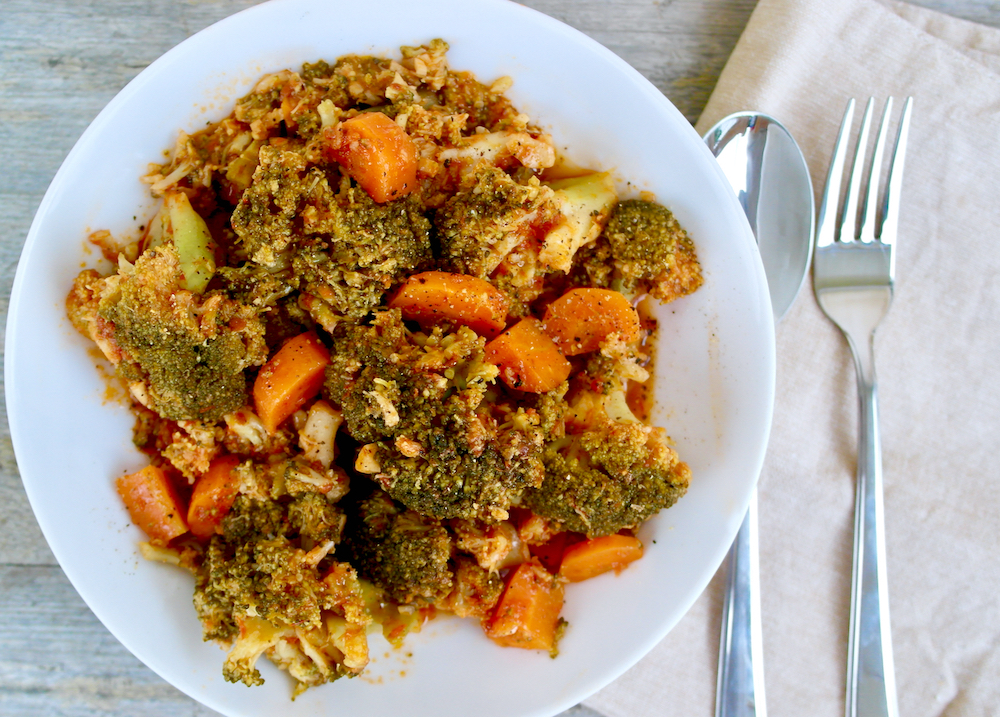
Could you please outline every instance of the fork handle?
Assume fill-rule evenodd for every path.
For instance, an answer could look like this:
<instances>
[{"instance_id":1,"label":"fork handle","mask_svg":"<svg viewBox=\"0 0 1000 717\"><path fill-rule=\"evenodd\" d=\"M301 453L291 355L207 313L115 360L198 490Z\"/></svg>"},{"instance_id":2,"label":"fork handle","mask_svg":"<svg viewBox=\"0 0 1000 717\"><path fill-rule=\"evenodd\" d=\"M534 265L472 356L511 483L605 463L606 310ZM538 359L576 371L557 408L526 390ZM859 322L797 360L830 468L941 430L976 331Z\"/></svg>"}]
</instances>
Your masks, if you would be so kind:
<instances>
[{"instance_id":1,"label":"fork handle","mask_svg":"<svg viewBox=\"0 0 1000 717\"><path fill-rule=\"evenodd\" d=\"M878 413L877 383L875 379L873 341L873 332L865 346L852 346L857 368L860 407L854 554L847 679L846 717L898 717L888 605L884 524L882 466Z\"/></svg>"},{"instance_id":2,"label":"fork handle","mask_svg":"<svg viewBox=\"0 0 1000 717\"><path fill-rule=\"evenodd\" d=\"M763 677L763 664L760 617L756 489L740 528L730 549L726 563L727 581L723 607L715 717L766 717Z\"/></svg>"}]
</instances>

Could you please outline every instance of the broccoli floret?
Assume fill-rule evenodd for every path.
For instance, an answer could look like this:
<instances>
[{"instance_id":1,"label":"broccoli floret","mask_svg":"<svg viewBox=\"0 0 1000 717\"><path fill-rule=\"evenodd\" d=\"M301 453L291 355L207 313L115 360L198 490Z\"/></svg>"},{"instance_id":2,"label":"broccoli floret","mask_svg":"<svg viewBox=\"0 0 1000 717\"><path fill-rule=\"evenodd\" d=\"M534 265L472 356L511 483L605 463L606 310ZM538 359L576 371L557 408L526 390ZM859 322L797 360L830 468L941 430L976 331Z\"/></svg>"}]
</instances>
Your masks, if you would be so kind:
<instances>
[{"instance_id":1,"label":"broccoli floret","mask_svg":"<svg viewBox=\"0 0 1000 717\"><path fill-rule=\"evenodd\" d=\"M245 368L265 362L267 349L264 340L264 327L256 309L211 291L201 297L184 289L176 251L171 244L144 251L135 264L104 280L103 294L97 309L99 316L113 326L113 340L122 354L116 370L129 384L136 399L166 418L174 420L214 420L244 405L247 400Z\"/></svg>"},{"instance_id":2,"label":"broccoli floret","mask_svg":"<svg viewBox=\"0 0 1000 717\"><path fill-rule=\"evenodd\" d=\"M362 575L387 592L397 603L405 605L427 605L447 596L452 589L453 575L449 565L452 549L449 533L437 520L400 507L384 492L376 491L372 496L360 502L354 528L347 544L353 556L353 563Z\"/></svg>"},{"instance_id":3,"label":"broccoli floret","mask_svg":"<svg viewBox=\"0 0 1000 717\"><path fill-rule=\"evenodd\" d=\"M250 185L243 194L231 217L232 227L252 260L267 267L277 267L280 257L303 232L299 216L308 205L314 207L332 194L326 174L317 167L310 168L303 152L279 149L269 144L260 148L259 162Z\"/></svg>"},{"instance_id":4,"label":"broccoli floret","mask_svg":"<svg viewBox=\"0 0 1000 717\"><path fill-rule=\"evenodd\" d=\"M532 409L539 418L539 428L544 436L551 440L562 436L565 417L568 409L565 397L569 386L568 382L564 382L554 390L540 394L530 394L525 397L532 405Z\"/></svg>"},{"instance_id":5,"label":"broccoli floret","mask_svg":"<svg viewBox=\"0 0 1000 717\"><path fill-rule=\"evenodd\" d=\"M260 537L270 539L287 533L290 529L287 515L282 505L275 500L256 498L245 495L238 495L222 522L223 536L226 542L234 545L251 542Z\"/></svg>"},{"instance_id":6,"label":"broccoli floret","mask_svg":"<svg viewBox=\"0 0 1000 717\"><path fill-rule=\"evenodd\" d=\"M328 77L319 83L315 82L324 68L306 64L301 74L286 69L266 76L260 80L250 93L238 100L232 117L241 123L252 127L254 136L257 141L278 136L309 139L317 134L323 123L317 106L325 100L341 103L350 96L345 90L346 78ZM327 69L326 63L318 63Z\"/></svg>"},{"instance_id":7,"label":"broccoli floret","mask_svg":"<svg viewBox=\"0 0 1000 717\"><path fill-rule=\"evenodd\" d=\"M702 284L702 276L693 243L669 209L653 202L641 200L624 200L616 206L602 236L603 241L581 256L584 271L590 281L603 286L612 285L627 294L647 293L664 302L692 293Z\"/></svg>"},{"instance_id":8,"label":"broccoli floret","mask_svg":"<svg viewBox=\"0 0 1000 717\"><path fill-rule=\"evenodd\" d=\"M542 223L557 211L552 191L533 178L524 184L518 183L501 169L481 163L464 179L460 188L434 215L434 224L439 236L441 258L445 265L453 270L483 278L489 277L511 251L531 236L532 227Z\"/></svg>"},{"instance_id":9,"label":"broccoli floret","mask_svg":"<svg viewBox=\"0 0 1000 717\"><path fill-rule=\"evenodd\" d=\"M569 422L571 431L564 436L547 444L544 450L545 478L540 488L527 490L522 503L536 514L557 522L561 528L594 537L612 534L626 528L634 528L661 510L670 507L686 492L690 479L690 470L668 445L661 429L644 426L630 414L619 391L609 396L586 396L576 400L570 410L574 417Z\"/></svg>"},{"instance_id":10,"label":"broccoli floret","mask_svg":"<svg viewBox=\"0 0 1000 717\"><path fill-rule=\"evenodd\" d=\"M406 434L435 414L437 405L460 388L458 382L444 375L447 369L454 371L474 349L482 353L483 343L472 331L462 332L471 338L453 349L448 357L443 357L442 365L427 365L429 356L404 324L398 310L377 311L370 325L341 325L335 333L324 388L324 396L342 408L348 434L358 442L365 443ZM485 383L493 377L487 375L466 380L466 391Z\"/></svg>"},{"instance_id":11,"label":"broccoli floret","mask_svg":"<svg viewBox=\"0 0 1000 717\"><path fill-rule=\"evenodd\" d=\"M341 179L334 166L322 167L313 164L307 151L263 146L260 152L260 164L232 217L232 225L250 258L270 271L282 271L289 259L292 271L288 281L314 300L306 304L311 313L326 308L335 316L359 320L380 302L386 291L405 273L419 268L431 259L430 223L422 213L418 200L412 196L381 204L375 203L366 192Z\"/></svg>"},{"instance_id":12,"label":"broccoli floret","mask_svg":"<svg viewBox=\"0 0 1000 717\"><path fill-rule=\"evenodd\" d=\"M205 603L230 604L235 615L248 610L276 625L291 624L301 627L320 627L323 591L316 568L305 559L306 552L288 536L294 534L283 505L275 501L238 496L222 524L223 532L210 540L196 593L202 592L208 596Z\"/></svg>"},{"instance_id":13,"label":"broccoli floret","mask_svg":"<svg viewBox=\"0 0 1000 717\"><path fill-rule=\"evenodd\" d=\"M340 193L328 214L308 229L312 236L322 238L322 243L298 252L292 262L294 273L301 278L303 291L326 303L337 314L356 320L362 318L378 305L389 288L403 276L426 265L431 258L430 241L430 223L422 213L418 202L412 195L390 202L378 204L362 189L351 186Z\"/></svg>"},{"instance_id":14,"label":"broccoli floret","mask_svg":"<svg viewBox=\"0 0 1000 717\"><path fill-rule=\"evenodd\" d=\"M317 545L321 545L331 541L337 544L340 540L346 517L338 507L330 503L322 493L310 492L296 498L288 505L288 518L291 528L298 533L301 546L308 550Z\"/></svg>"},{"instance_id":15,"label":"broccoli floret","mask_svg":"<svg viewBox=\"0 0 1000 717\"><path fill-rule=\"evenodd\" d=\"M447 70L447 80L439 94L441 98L441 104L453 108L455 113L466 113L469 117L468 124L470 128L484 127L491 131L516 123L518 112L512 105L509 99L500 92L492 91L491 87L479 82L471 72ZM434 44L441 41L435 40L429 44L428 49L432 54L437 53L443 56L444 51Z\"/></svg>"},{"instance_id":16,"label":"broccoli floret","mask_svg":"<svg viewBox=\"0 0 1000 717\"><path fill-rule=\"evenodd\" d=\"M281 100L281 92L283 85L294 78L294 73L286 71L266 76L256 85L252 91L237 101L234 110L234 118L248 125L263 118L276 110L280 110Z\"/></svg>"},{"instance_id":17,"label":"broccoli floret","mask_svg":"<svg viewBox=\"0 0 1000 717\"><path fill-rule=\"evenodd\" d=\"M237 267L220 267L217 271L217 275L228 295L241 302L261 309L274 307L283 299L294 291L294 285L279 275L268 271L260 265L250 262Z\"/></svg>"},{"instance_id":18,"label":"broccoli floret","mask_svg":"<svg viewBox=\"0 0 1000 717\"><path fill-rule=\"evenodd\" d=\"M507 519L509 507L529 485L537 485L542 475L538 451L539 439L532 430L495 429L488 418L463 408L454 398L442 406L432 425L407 438L407 443L379 441L373 458L379 467L373 478L396 499L422 513L442 518L476 518L489 522ZM488 436L491 429L496 431L495 437Z\"/></svg>"},{"instance_id":19,"label":"broccoli floret","mask_svg":"<svg viewBox=\"0 0 1000 717\"><path fill-rule=\"evenodd\" d=\"M389 202L377 203L362 189L349 185L337 197L335 206L328 215L307 228L307 233L321 236L328 241L328 253L333 263L357 270L366 270L375 275L395 275L402 271L418 268L430 258L430 222L423 214L417 200L412 196Z\"/></svg>"},{"instance_id":20,"label":"broccoli floret","mask_svg":"<svg viewBox=\"0 0 1000 717\"><path fill-rule=\"evenodd\" d=\"M238 594L240 580L234 578L226 568L226 542L214 537L206 548L201 561L194 572L196 580L193 602L202 626L204 641L214 640L225 643L231 641L239 632L235 619L233 594Z\"/></svg>"},{"instance_id":21,"label":"broccoli floret","mask_svg":"<svg viewBox=\"0 0 1000 717\"><path fill-rule=\"evenodd\" d=\"M396 309L377 313L371 326L351 325L337 331L324 390L327 398L342 408L349 436L365 446L355 468L371 476L394 498L419 512L439 518L480 518L493 521L506 518L509 505L526 486L541 482L540 435L536 419L508 420L509 409L502 404L483 401L499 370L483 360L485 340L464 326L451 334L438 327L430 335L409 333Z\"/></svg>"},{"instance_id":22,"label":"broccoli floret","mask_svg":"<svg viewBox=\"0 0 1000 717\"><path fill-rule=\"evenodd\" d=\"M260 310L265 329L265 340L270 352L274 352L287 340L315 326L313 320L299 305L296 289L298 282L288 271L272 272L253 262L244 262L239 266L219 268L216 275L218 282L226 293L235 300Z\"/></svg>"},{"instance_id":23,"label":"broccoli floret","mask_svg":"<svg viewBox=\"0 0 1000 717\"><path fill-rule=\"evenodd\" d=\"M312 491L287 502L239 494L222 523L222 533L211 538L194 570L196 578L194 602L203 625L205 640L236 641L222 671L227 680L253 685L263 682L254 664L262 653L289 671L298 682L297 693L306 687L360 671L368 655L363 629L371 620L356 572L351 566L325 557L342 532L344 515L320 494ZM301 640L311 641L314 650L300 650ZM327 641L339 651L328 648Z\"/></svg>"},{"instance_id":24,"label":"broccoli floret","mask_svg":"<svg viewBox=\"0 0 1000 717\"><path fill-rule=\"evenodd\" d=\"M257 613L274 622L285 622L304 627L320 627L322 595L315 566L305 561L305 552L286 537L282 536L271 540L256 540L250 550L239 551L252 560L255 592L253 605Z\"/></svg>"},{"instance_id":25,"label":"broccoli floret","mask_svg":"<svg viewBox=\"0 0 1000 717\"><path fill-rule=\"evenodd\" d=\"M223 533L212 537L206 549L196 592L196 599L214 610L249 611L275 624L289 624L305 628L318 628L321 623L321 611L336 606L329 603L317 566L299 540L303 534L324 538L339 535L341 520L338 510L326 511L313 503L315 493L295 499L288 507L274 500L259 500L242 495L238 496L222 524ZM222 633L232 632L233 620L219 620Z\"/></svg>"}]
</instances>

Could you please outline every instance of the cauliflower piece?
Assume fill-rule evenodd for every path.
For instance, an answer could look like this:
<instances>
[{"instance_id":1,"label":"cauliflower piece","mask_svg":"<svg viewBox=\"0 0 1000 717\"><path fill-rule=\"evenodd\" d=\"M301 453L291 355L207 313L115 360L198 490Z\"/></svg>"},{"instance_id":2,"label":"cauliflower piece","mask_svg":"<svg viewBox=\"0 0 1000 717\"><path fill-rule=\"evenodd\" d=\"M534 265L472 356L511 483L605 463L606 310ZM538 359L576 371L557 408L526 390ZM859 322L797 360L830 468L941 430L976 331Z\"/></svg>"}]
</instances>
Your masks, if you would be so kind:
<instances>
[{"instance_id":1,"label":"cauliflower piece","mask_svg":"<svg viewBox=\"0 0 1000 717\"><path fill-rule=\"evenodd\" d=\"M343 415L341 411L334 409L327 401L319 400L310 407L305 425L299 432L299 444L306 460L316 464L325 469L329 469L333 462L335 455L335 442L336 434L343 421Z\"/></svg>"},{"instance_id":2,"label":"cauliflower piece","mask_svg":"<svg viewBox=\"0 0 1000 717\"><path fill-rule=\"evenodd\" d=\"M256 666L259 658L285 636L295 633L289 626L279 627L259 617L251 616L242 616L237 620L238 634L234 644L223 663L223 677L230 682L242 682L248 686L258 686L265 682Z\"/></svg>"},{"instance_id":3,"label":"cauliflower piece","mask_svg":"<svg viewBox=\"0 0 1000 717\"><path fill-rule=\"evenodd\" d=\"M212 460L217 456L220 450L216 440L214 425L199 421L182 421L176 422L180 430L173 433L171 443L163 449L162 454L192 485L199 476L206 473Z\"/></svg>"},{"instance_id":4,"label":"cauliflower piece","mask_svg":"<svg viewBox=\"0 0 1000 717\"><path fill-rule=\"evenodd\" d=\"M551 270L566 272L570 270L575 255L580 248L594 241L600 234L609 215L617 200L614 184L609 173L595 173L581 177L562 180L552 183L559 209L558 217L553 228L546 233L538 258L541 264Z\"/></svg>"},{"instance_id":5,"label":"cauliflower piece","mask_svg":"<svg viewBox=\"0 0 1000 717\"><path fill-rule=\"evenodd\" d=\"M455 536L455 547L474 556L479 566L492 574L528 559L529 555L516 528L510 522L506 521L491 525L468 520L454 520L450 526Z\"/></svg>"},{"instance_id":6,"label":"cauliflower piece","mask_svg":"<svg viewBox=\"0 0 1000 717\"><path fill-rule=\"evenodd\" d=\"M464 171L470 171L481 163L505 169L518 165L537 171L551 167L556 163L556 153L550 138L546 136L535 136L523 131L499 131L475 134L460 140L458 146L445 148L438 153L437 162L444 164L460 162Z\"/></svg>"}]
</instances>

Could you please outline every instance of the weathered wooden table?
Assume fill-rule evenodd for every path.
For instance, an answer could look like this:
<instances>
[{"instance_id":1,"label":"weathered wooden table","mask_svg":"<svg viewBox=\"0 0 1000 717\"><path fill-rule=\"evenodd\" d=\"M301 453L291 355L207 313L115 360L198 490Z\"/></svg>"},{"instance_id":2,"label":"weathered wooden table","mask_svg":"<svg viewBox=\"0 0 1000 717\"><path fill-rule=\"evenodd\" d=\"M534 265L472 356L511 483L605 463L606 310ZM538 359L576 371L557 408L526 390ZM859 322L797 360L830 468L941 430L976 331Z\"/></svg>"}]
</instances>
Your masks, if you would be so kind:
<instances>
[{"instance_id":1,"label":"weathered wooden table","mask_svg":"<svg viewBox=\"0 0 1000 717\"><path fill-rule=\"evenodd\" d=\"M187 0L165 3L153 0L2 0L0 7L0 314L5 318L15 268L30 222L45 190L66 154L96 114L129 80L166 50L213 22L256 3L252 0ZM31 512L20 481L5 418L0 418L0 713L9 717L61 715L85 717L215 715L167 684L130 655L95 618L72 588L51 554ZM665 93L692 122L696 120L754 7L756 0L531 0L525 3L586 33L628 61ZM989 25L1000 26L1000 0L916 0L918 4ZM567 713L581 716L596 714L580 706Z\"/></svg>"}]
</instances>

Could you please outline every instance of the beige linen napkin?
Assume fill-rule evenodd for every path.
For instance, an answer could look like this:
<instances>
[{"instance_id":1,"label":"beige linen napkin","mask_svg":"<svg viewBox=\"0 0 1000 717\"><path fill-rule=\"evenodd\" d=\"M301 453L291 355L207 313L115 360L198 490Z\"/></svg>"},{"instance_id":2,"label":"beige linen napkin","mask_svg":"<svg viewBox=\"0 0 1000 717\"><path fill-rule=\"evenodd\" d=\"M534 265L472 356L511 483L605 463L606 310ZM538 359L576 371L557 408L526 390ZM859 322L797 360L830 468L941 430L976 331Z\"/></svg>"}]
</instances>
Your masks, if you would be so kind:
<instances>
[{"instance_id":1,"label":"beige linen napkin","mask_svg":"<svg viewBox=\"0 0 1000 717\"><path fill-rule=\"evenodd\" d=\"M847 99L875 96L879 112L886 96L914 96L914 111L903 188L895 300L875 339L880 394L890 605L900 710L906 717L999 715L1000 706L1000 369L1000 146L1000 32L889 0L761 0L723 73L697 128L702 133L727 113L750 108L768 112L784 123L800 142L811 170L818 203L832 146ZM775 716L843 714L852 552L857 405L853 363L843 336L824 316L807 286L777 330L777 391L772 435L760 485L760 535L763 629L768 710ZM642 662L586 703L609 717L692 717L713 715L722 586L721 571L687 616Z\"/></svg>"}]
</instances>

